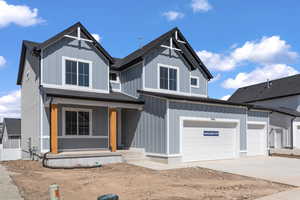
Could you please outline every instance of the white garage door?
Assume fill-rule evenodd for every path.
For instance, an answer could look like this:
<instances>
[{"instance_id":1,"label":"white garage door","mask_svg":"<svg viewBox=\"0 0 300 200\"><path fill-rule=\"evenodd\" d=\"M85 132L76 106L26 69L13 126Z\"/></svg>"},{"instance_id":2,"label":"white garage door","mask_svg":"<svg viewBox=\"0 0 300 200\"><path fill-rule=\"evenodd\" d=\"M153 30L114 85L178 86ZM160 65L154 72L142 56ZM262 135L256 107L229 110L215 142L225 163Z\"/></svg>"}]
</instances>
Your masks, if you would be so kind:
<instances>
[{"instance_id":1,"label":"white garage door","mask_svg":"<svg viewBox=\"0 0 300 200\"><path fill-rule=\"evenodd\" d=\"M187 162L205 160L225 159L232 158L236 157L236 146L237 122L223 122L199 121L183 120L182 141L182 146L183 162Z\"/></svg>"},{"instance_id":2,"label":"white garage door","mask_svg":"<svg viewBox=\"0 0 300 200\"><path fill-rule=\"evenodd\" d=\"M267 146L266 148L267 142L267 138L266 140L267 133L267 129L265 124L255 124L249 123L247 129L247 154L248 156L265 155L267 150Z\"/></svg>"}]
</instances>

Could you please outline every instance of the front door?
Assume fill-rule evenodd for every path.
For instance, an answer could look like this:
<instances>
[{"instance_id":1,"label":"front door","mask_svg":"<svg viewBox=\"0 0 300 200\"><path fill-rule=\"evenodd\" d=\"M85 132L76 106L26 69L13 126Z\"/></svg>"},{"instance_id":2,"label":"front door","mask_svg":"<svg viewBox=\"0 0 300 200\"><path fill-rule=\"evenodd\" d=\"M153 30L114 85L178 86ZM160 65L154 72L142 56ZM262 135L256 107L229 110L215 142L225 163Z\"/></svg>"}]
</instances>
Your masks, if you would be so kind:
<instances>
[{"instance_id":1,"label":"front door","mask_svg":"<svg viewBox=\"0 0 300 200\"><path fill-rule=\"evenodd\" d=\"M110 109L109 112L109 139L110 149L113 153L114 152L117 150L117 110L115 109Z\"/></svg>"}]
</instances>

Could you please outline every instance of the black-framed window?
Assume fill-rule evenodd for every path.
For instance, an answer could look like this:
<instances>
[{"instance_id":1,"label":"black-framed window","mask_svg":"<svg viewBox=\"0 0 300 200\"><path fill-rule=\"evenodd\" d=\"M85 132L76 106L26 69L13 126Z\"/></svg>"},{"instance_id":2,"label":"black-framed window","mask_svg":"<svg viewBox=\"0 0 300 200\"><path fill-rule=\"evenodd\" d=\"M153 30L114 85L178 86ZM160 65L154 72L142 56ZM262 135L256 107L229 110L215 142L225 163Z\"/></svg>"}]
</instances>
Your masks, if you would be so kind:
<instances>
[{"instance_id":1,"label":"black-framed window","mask_svg":"<svg viewBox=\"0 0 300 200\"><path fill-rule=\"evenodd\" d=\"M199 83L198 82L198 78L195 77L191 77L190 81L191 79L191 86L197 87Z\"/></svg>"},{"instance_id":2,"label":"black-framed window","mask_svg":"<svg viewBox=\"0 0 300 200\"><path fill-rule=\"evenodd\" d=\"M81 111L65 111L65 135L68 136L78 136L76 135L82 136L89 135L90 133L90 114L89 112Z\"/></svg>"},{"instance_id":3,"label":"black-framed window","mask_svg":"<svg viewBox=\"0 0 300 200\"><path fill-rule=\"evenodd\" d=\"M109 74L109 77L110 81L118 82L119 80L118 73L112 72Z\"/></svg>"},{"instance_id":4,"label":"black-framed window","mask_svg":"<svg viewBox=\"0 0 300 200\"><path fill-rule=\"evenodd\" d=\"M65 84L71 85L75 85L85 87L89 87L89 79L90 74L89 63L84 62L80 61L69 60L65 60Z\"/></svg>"},{"instance_id":5,"label":"black-framed window","mask_svg":"<svg viewBox=\"0 0 300 200\"><path fill-rule=\"evenodd\" d=\"M172 68L168 67L160 66L160 85L160 89L163 89L176 91L177 89L177 81L178 70L176 68Z\"/></svg>"}]
</instances>

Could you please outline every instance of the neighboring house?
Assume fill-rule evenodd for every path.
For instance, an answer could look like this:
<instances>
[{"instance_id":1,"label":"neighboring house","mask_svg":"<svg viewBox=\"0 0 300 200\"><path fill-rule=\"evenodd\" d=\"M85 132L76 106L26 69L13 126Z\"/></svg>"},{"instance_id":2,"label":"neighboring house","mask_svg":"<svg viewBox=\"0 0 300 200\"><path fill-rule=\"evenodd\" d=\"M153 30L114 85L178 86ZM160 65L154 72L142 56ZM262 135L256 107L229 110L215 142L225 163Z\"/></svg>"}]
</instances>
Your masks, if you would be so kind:
<instances>
[{"instance_id":1,"label":"neighboring house","mask_svg":"<svg viewBox=\"0 0 300 200\"><path fill-rule=\"evenodd\" d=\"M49 151L53 154L69 151L100 150L107 150L116 151L122 149L143 149L146 155L153 159L168 162L173 162L235 158L246 155L265 155L267 151L267 134L269 127L269 115L270 109L256 106L213 99L208 97L208 82L212 76L178 28L173 29L123 58L114 58L96 41L82 24L77 23L42 43L23 41L17 85L21 85L22 149L24 159L28 158L34 148L40 155Z\"/></svg>"},{"instance_id":2,"label":"neighboring house","mask_svg":"<svg viewBox=\"0 0 300 200\"><path fill-rule=\"evenodd\" d=\"M10 118L4 118L3 121L3 126L2 147L1 160L14 160L21 159L21 121L20 119Z\"/></svg>"},{"instance_id":3,"label":"neighboring house","mask_svg":"<svg viewBox=\"0 0 300 200\"><path fill-rule=\"evenodd\" d=\"M292 76L283 78L249 86L240 88L230 97L228 101L239 103L244 103L257 105L266 107L274 109L284 112L288 114L270 113L270 128L269 137L270 147L277 148L300 148L300 79L300 74Z\"/></svg>"}]
</instances>

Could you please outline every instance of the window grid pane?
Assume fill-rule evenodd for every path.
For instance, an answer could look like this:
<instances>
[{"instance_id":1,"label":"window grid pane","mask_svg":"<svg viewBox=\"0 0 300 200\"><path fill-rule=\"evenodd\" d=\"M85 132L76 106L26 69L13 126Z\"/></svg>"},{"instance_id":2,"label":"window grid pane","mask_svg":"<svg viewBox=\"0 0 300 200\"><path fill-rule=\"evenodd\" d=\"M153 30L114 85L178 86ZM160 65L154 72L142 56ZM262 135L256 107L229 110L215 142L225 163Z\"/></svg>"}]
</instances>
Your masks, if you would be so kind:
<instances>
[{"instance_id":1,"label":"window grid pane","mask_svg":"<svg viewBox=\"0 0 300 200\"><path fill-rule=\"evenodd\" d=\"M169 68L169 89L172 90L176 91L177 89L177 70L175 69Z\"/></svg>"},{"instance_id":2,"label":"window grid pane","mask_svg":"<svg viewBox=\"0 0 300 200\"><path fill-rule=\"evenodd\" d=\"M79 70L78 76L79 82L79 86L83 86L88 87L89 85L89 65L88 63L78 62L78 72Z\"/></svg>"},{"instance_id":3,"label":"window grid pane","mask_svg":"<svg viewBox=\"0 0 300 200\"><path fill-rule=\"evenodd\" d=\"M76 61L66 60L65 64L66 68L65 71L66 69L66 84L75 85L77 85L77 63Z\"/></svg>"},{"instance_id":4,"label":"window grid pane","mask_svg":"<svg viewBox=\"0 0 300 200\"><path fill-rule=\"evenodd\" d=\"M164 67L160 67L160 88L163 89L168 89L168 68Z\"/></svg>"},{"instance_id":5,"label":"window grid pane","mask_svg":"<svg viewBox=\"0 0 300 200\"><path fill-rule=\"evenodd\" d=\"M66 131L65 129L65 135L77 135L77 112L70 111L66 111L65 116L66 119L65 120L66 128L65 126Z\"/></svg>"},{"instance_id":6,"label":"window grid pane","mask_svg":"<svg viewBox=\"0 0 300 200\"><path fill-rule=\"evenodd\" d=\"M89 112L78 112L78 121L79 127L78 125L79 129L79 135L89 135L89 120L90 122L89 116Z\"/></svg>"}]
</instances>

